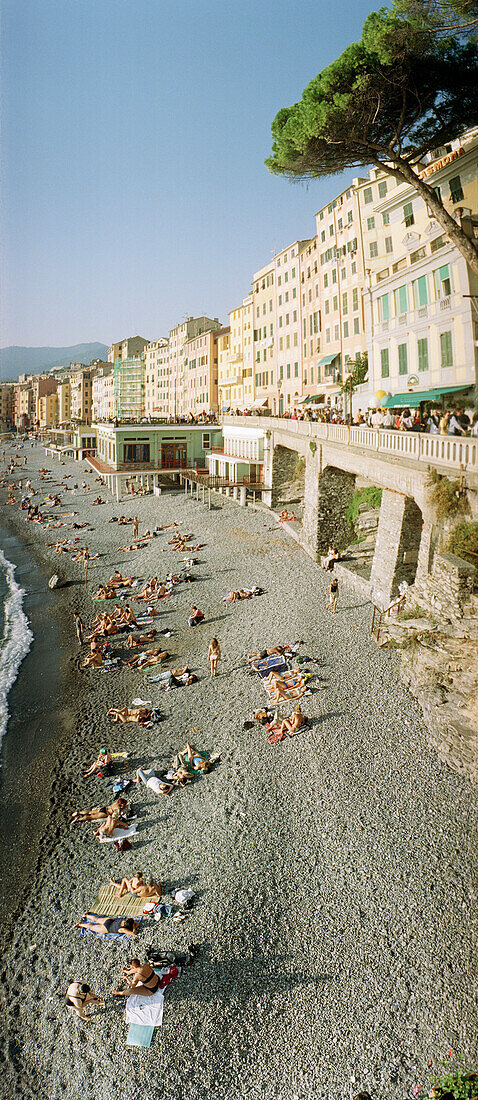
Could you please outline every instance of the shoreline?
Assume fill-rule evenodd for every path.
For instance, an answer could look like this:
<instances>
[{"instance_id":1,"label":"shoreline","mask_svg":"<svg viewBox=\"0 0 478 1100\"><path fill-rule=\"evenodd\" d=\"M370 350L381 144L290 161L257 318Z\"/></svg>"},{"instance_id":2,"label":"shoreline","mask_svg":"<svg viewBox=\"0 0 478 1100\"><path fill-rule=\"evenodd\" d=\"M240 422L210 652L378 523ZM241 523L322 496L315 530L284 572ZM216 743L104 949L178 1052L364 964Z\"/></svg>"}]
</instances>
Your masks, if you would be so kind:
<instances>
[{"instance_id":1,"label":"shoreline","mask_svg":"<svg viewBox=\"0 0 478 1100\"><path fill-rule=\"evenodd\" d=\"M448 1045L472 1056L469 926L474 860L470 821L474 799L470 785L450 774L428 748L417 705L399 681L396 655L377 652L366 636L369 609L344 589L339 616L323 619L327 579L282 532L270 532L270 518L221 503L210 513L181 495L136 498L95 508L80 494L70 502L90 517L96 532L85 540L106 555L93 563L85 591L80 567L44 548L57 534L38 531L16 511L7 518L46 578L56 571L74 583L50 593L64 679L58 705L51 742L55 764L48 793L49 809L32 892L7 945L6 960L12 1035L5 1081L14 1100L96 1097L141 1100L152 1072L172 1100L198 1100L208 1093L214 1100L344 1098L351 1073L380 1100L401 1100L427 1055L436 1056ZM161 876L166 888L190 883L197 892L197 905L184 925L160 924L145 928L136 948L143 957L148 944L181 951L188 942L201 943L200 961L166 994L164 1022L148 1052L128 1051L122 1007L110 1000L87 1030L65 1013L58 998L68 980L86 980L103 993L116 981L128 948L77 936L70 924L91 905L102 882L136 868ZM96 584L116 567L142 575L163 574L179 563L163 535L142 554L118 554L119 532L106 521L121 510L139 515L142 526L179 517L206 547L198 556L198 584L177 586L170 600L161 601L159 625L174 630L167 643L179 664L188 659L199 676L198 685L161 694L143 674L78 672L70 658L79 653L70 612L77 604L86 623L98 607L90 598ZM81 779L81 765L103 744L130 751L133 765L166 761L196 726L202 747L221 753L218 767L191 787L160 800L138 787L131 796L138 813L138 838L129 854L118 855L95 844L87 827L68 827L72 806L98 804L106 786ZM244 732L242 722L263 697L257 680L243 668L243 654L260 645L302 639L315 676L312 696L304 701L313 718L310 734L271 748L259 727ZM136 695L157 701L165 718L150 729L106 724L106 706L128 702ZM265 596L225 609L219 597L230 588L264 581ZM214 631L224 652L217 681L209 681L205 650ZM192 631L184 626L189 606L196 600L207 614L207 624ZM72 470L81 481L82 466L52 467L55 475ZM40 448L33 452L36 466L46 462Z\"/></svg>"}]
</instances>

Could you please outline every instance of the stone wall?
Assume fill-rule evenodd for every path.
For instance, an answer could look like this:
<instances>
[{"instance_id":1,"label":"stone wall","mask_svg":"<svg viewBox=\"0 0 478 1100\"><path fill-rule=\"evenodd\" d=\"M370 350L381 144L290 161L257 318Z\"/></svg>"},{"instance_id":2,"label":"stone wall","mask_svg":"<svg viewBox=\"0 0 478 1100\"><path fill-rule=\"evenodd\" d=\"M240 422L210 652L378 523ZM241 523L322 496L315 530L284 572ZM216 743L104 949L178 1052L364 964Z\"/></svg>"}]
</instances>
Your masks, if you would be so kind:
<instances>
[{"instance_id":1,"label":"stone wall","mask_svg":"<svg viewBox=\"0 0 478 1100\"><path fill-rule=\"evenodd\" d=\"M272 509L291 502L291 486L293 486L295 495L303 499L304 491L304 485L303 474L298 481L296 476L297 465L300 457L297 451L280 446L274 448L272 464Z\"/></svg>"},{"instance_id":2,"label":"stone wall","mask_svg":"<svg viewBox=\"0 0 478 1100\"><path fill-rule=\"evenodd\" d=\"M371 582L374 600L378 607L386 607L398 592L400 583L404 581L411 585L415 579L422 526L422 514L415 501L411 498L389 490L383 491L377 537L371 575Z\"/></svg>"},{"instance_id":3,"label":"stone wall","mask_svg":"<svg viewBox=\"0 0 478 1100\"><path fill-rule=\"evenodd\" d=\"M460 619L466 614L467 608L472 599L475 573L475 567L454 554L436 553L434 560L432 572L428 575L423 575L416 579L413 591L413 597L420 606L446 620Z\"/></svg>"}]
</instances>

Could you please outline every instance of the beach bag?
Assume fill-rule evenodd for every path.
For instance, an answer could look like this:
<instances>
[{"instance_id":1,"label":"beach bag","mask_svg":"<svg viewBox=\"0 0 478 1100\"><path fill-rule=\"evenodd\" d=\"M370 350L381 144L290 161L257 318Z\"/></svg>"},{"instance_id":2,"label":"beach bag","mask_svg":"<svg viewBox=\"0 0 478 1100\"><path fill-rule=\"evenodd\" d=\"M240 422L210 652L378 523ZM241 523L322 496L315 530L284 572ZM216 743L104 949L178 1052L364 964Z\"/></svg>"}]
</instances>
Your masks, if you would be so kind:
<instances>
[{"instance_id":1,"label":"beach bag","mask_svg":"<svg viewBox=\"0 0 478 1100\"><path fill-rule=\"evenodd\" d=\"M181 888L176 891L174 895L174 899L178 904L183 905L194 898L194 891L190 888Z\"/></svg>"},{"instance_id":2,"label":"beach bag","mask_svg":"<svg viewBox=\"0 0 478 1100\"><path fill-rule=\"evenodd\" d=\"M114 842L114 846L116 851L120 852L130 850L131 846L129 839L125 837Z\"/></svg>"}]
</instances>

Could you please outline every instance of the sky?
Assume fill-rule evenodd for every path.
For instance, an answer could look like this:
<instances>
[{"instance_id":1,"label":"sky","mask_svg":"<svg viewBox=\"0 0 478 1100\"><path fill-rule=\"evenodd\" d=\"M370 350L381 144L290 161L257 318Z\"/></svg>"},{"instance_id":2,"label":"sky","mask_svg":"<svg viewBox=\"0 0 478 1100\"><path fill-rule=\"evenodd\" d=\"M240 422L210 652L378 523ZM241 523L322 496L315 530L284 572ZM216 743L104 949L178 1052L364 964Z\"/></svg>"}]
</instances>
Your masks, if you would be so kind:
<instances>
[{"instance_id":1,"label":"sky","mask_svg":"<svg viewBox=\"0 0 478 1100\"><path fill-rule=\"evenodd\" d=\"M299 100L306 84L359 36L366 15L381 4L376 0L297 0L92 0L2 0L2 60L3 94L1 227L3 242L0 345L58 346L98 340L107 344L135 334L155 340L187 316L207 315L228 323L228 314L249 292L253 274L292 241L314 235L314 213L342 188L341 177L317 180L306 186L269 174L263 161L271 152L271 122L280 108Z\"/></svg>"}]
</instances>

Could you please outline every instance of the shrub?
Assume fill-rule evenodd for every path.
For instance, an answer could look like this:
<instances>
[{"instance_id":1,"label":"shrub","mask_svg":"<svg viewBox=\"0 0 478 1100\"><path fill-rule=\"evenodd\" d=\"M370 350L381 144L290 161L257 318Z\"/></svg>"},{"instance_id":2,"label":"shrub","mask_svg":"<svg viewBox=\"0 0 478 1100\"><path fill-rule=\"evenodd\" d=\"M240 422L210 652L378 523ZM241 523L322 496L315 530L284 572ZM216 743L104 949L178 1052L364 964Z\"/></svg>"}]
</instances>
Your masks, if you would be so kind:
<instances>
[{"instance_id":1,"label":"shrub","mask_svg":"<svg viewBox=\"0 0 478 1100\"><path fill-rule=\"evenodd\" d=\"M445 550L456 555L476 566L478 576L478 522L470 522L463 520L455 525L445 545Z\"/></svg>"},{"instance_id":2,"label":"shrub","mask_svg":"<svg viewBox=\"0 0 478 1100\"><path fill-rule=\"evenodd\" d=\"M432 467L428 482L430 489L430 500L435 508L437 520L444 520L451 517L468 513L470 510L466 492L459 480L451 481L445 476L441 475Z\"/></svg>"},{"instance_id":3,"label":"shrub","mask_svg":"<svg viewBox=\"0 0 478 1100\"><path fill-rule=\"evenodd\" d=\"M354 491L346 511L346 521L353 525L359 514L359 509L361 504L366 503L372 508L380 509L383 489L375 486L369 486Z\"/></svg>"},{"instance_id":4,"label":"shrub","mask_svg":"<svg viewBox=\"0 0 478 1100\"><path fill-rule=\"evenodd\" d=\"M302 480L304 476L305 472L306 461L304 457L300 456L297 460L294 470L293 476L293 480Z\"/></svg>"}]
</instances>

